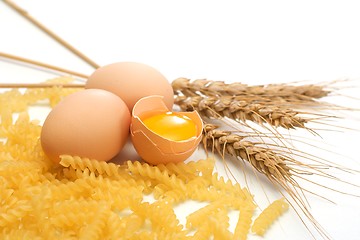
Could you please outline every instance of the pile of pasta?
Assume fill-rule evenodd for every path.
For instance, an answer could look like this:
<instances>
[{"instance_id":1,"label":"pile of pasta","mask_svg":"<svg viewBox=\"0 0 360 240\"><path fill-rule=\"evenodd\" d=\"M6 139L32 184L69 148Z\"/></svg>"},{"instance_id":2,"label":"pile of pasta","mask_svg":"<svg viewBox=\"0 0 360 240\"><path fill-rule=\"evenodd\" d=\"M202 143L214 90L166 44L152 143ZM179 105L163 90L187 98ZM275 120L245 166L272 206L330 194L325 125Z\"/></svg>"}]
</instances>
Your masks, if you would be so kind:
<instances>
[{"instance_id":1,"label":"pile of pasta","mask_svg":"<svg viewBox=\"0 0 360 240\"><path fill-rule=\"evenodd\" d=\"M284 199L276 200L253 221L254 213L257 207L252 196L247 189L224 179L214 171L215 160L211 159L200 160L183 163L152 166L138 161L127 161L122 164L108 163L75 156L63 155L59 164L52 163L43 153L39 139L41 128L39 121L30 119L27 107L45 100L53 106L65 96L77 90L73 89L53 88L49 89L28 89L23 92L12 90L0 94L0 112L1 116L0 135L1 139L0 146L0 239L166 239L246 239L250 230L262 236L266 230L289 206ZM181 224L175 212L175 207L190 200L202 202L206 205L187 215L185 225ZM237 211L239 215L234 231L229 230L229 211ZM51 81L63 83L70 82L72 78L62 77Z\"/></svg>"}]
</instances>

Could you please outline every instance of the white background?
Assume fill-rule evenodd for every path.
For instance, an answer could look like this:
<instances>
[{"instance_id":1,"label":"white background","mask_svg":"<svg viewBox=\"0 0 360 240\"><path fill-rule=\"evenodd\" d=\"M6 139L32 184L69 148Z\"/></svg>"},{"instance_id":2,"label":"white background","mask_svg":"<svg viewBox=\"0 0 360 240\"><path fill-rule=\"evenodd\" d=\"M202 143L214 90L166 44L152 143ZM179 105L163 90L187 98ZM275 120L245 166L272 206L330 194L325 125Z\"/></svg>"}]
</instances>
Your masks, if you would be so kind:
<instances>
[{"instance_id":1,"label":"white background","mask_svg":"<svg viewBox=\"0 0 360 240\"><path fill-rule=\"evenodd\" d=\"M301 81L305 80L319 82L343 79L351 79L340 86L352 87L338 93L359 97L360 57L360 8L356 1L187 1L151 1L79 0L75 1L65 0L19 0L15 2L25 9L34 17L100 65L121 61L134 61L146 63L158 69L171 81L177 77L200 78L230 82L240 81L249 84L260 84ZM90 75L93 69L32 25L0 1L0 51L32 59ZM313 214L333 239L360 239L360 212L359 199L331 192L327 194L337 205L331 204L321 199L309 196ZM338 163L360 169L358 149L360 133L356 131L343 129L337 132L319 131L323 138L317 137L316 147L304 146L303 150ZM0 59L0 82L38 82L53 77L53 73L41 71ZM294 212L290 211L265 235L266 239L310 239L311 237ZM333 124L358 130L360 120L359 111L346 114L346 119L339 119ZM345 106L358 108L360 101L348 98L333 97L326 100ZM345 179L360 185L360 176L356 175L340 175ZM359 195L359 188L341 188ZM294 130L290 134L300 136L307 133ZM333 153L319 149L318 145L333 151ZM248 239L259 239L250 235Z\"/></svg>"}]
</instances>

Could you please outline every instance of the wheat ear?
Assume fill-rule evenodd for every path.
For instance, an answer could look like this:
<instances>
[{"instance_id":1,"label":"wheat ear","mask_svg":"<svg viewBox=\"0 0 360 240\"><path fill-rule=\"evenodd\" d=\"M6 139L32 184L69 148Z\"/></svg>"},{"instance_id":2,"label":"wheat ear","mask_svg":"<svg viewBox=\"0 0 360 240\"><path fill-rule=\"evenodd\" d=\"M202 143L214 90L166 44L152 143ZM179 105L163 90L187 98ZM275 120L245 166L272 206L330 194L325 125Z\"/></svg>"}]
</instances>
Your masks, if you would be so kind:
<instances>
[{"instance_id":1,"label":"wheat ear","mask_svg":"<svg viewBox=\"0 0 360 240\"><path fill-rule=\"evenodd\" d=\"M218 119L225 117L244 123L248 120L252 121L260 125L267 123L274 127L282 127L287 129L291 129L296 127L305 128L305 124L311 120L298 115L303 113L291 109L279 106L269 106L264 103L253 100L244 99L239 96L211 96L207 97L203 96L194 96L190 97L182 96L177 96L175 99L175 103L184 111L190 111L197 110L201 116Z\"/></svg>"},{"instance_id":2,"label":"wheat ear","mask_svg":"<svg viewBox=\"0 0 360 240\"><path fill-rule=\"evenodd\" d=\"M239 157L248 162L259 172L265 174L268 178L272 178L278 181L288 179L291 177L290 168L286 164L286 157L279 155L267 148L257 146L250 141L244 140L245 136L241 136L236 134L233 134L229 131L219 130L217 126L213 124L205 124L203 134L203 144L205 148L215 150L224 158L224 152L234 157Z\"/></svg>"},{"instance_id":3,"label":"wheat ear","mask_svg":"<svg viewBox=\"0 0 360 240\"><path fill-rule=\"evenodd\" d=\"M191 96L203 94L208 96L219 95L240 96L238 95L255 96L259 99L281 99L287 102L296 102L301 101L302 103L307 102L311 102L317 99L327 96L330 92L321 85L307 84L298 86L286 84L257 85L251 86L237 82L228 84L222 81L213 81L205 79L199 79L192 81L186 78L177 78L172 83L173 90L177 93L181 93L186 96Z\"/></svg>"}]
</instances>

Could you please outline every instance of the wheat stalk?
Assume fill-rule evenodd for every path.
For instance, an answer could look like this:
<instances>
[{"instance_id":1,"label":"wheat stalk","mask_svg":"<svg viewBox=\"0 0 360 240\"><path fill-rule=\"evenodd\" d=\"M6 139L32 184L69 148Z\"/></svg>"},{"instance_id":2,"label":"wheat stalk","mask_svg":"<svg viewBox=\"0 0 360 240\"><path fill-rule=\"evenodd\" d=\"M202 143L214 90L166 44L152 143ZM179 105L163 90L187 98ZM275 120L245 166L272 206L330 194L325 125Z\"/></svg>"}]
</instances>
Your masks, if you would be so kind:
<instances>
[{"instance_id":1,"label":"wheat stalk","mask_svg":"<svg viewBox=\"0 0 360 240\"><path fill-rule=\"evenodd\" d=\"M232 96L255 96L259 100L274 100L293 103L296 102L312 102L315 100L329 95L330 91L325 90L324 86L311 84L297 86L286 84L257 85L251 86L238 82L228 84L222 81L213 81L205 79L199 79L192 81L186 78L177 78L172 83L173 90L177 94L181 93L186 96L206 95L211 96L227 95Z\"/></svg>"},{"instance_id":2,"label":"wheat stalk","mask_svg":"<svg viewBox=\"0 0 360 240\"><path fill-rule=\"evenodd\" d=\"M217 125L211 124L205 124L203 134L203 144L205 148L215 150L224 158L224 152L234 157L239 157L248 162L259 172L265 174L269 178L275 179L277 181L283 180L292 178L291 177L290 169L286 164L288 157L277 154L266 147L257 146L253 142L245 140L246 136L242 136L235 134L233 134L229 131L219 130Z\"/></svg>"},{"instance_id":3,"label":"wheat stalk","mask_svg":"<svg viewBox=\"0 0 360 240\"><path fill-rule=\"evenodd\" d=\"M300 116L301 112L286 107L278 106L270 106L262 102L255 99L250 99L239 96L193 96L189 97L183 96L177 96L175 99L175 103L184 111L190 111L197 110L201 116L211 118L219 119L226 117L244 123L248 120L252 121L260 125L267 123L274 127L282 127L288 129L292 129L296 127L302 128L306 128L305 124L311 120Z\"/></svg>"}]
</instances>

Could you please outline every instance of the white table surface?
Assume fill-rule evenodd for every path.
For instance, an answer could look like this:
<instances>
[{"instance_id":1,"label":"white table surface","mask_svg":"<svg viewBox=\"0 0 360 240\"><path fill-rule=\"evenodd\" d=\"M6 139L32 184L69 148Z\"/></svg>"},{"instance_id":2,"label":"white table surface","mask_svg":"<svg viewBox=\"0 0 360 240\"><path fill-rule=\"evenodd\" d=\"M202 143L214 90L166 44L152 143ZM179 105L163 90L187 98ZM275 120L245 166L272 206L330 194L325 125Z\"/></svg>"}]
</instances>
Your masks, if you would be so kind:
<instances>
[{"instance_id":1,"label":"white table surface","mask_svg":"<svg viewBox=\"0 0 360 240\"><path fill-rule=\"evenodd\" d=\"M249 84L281 83L307 80L315 82L330 81L340 79L351 79L341 85L350 87L340 93L359 98L360 80L360 22L359 7L357 1L273 1L159 1L73 0L19 0L15 2L25 9L34 17L96 62L101 65L122 61L133 61L146 63L160 70L170 81L178 77L185 77L193 79L202 78L232 82L240 81ZM93 69L31 24L0 1L0 51L32 59L90 75ZM360 209L359 198L342 195L329 191L325 191L326 196L335 201L336 205L313 196L309 196L313 214L333 239L344 239L351 240L360 239ZM340 128L338 132L318 131L323 138L310 136L302 131L290 131L291 135L314 139L310 141L317 146L303 146L302 150L335 162L360 169L360 160L358 151L360 132ZM57 76L53 73L42 71L0 59L0 82L39 82ZM264 239L311 239L309 233L293 211L289 211L277 222L266 235ZM346 119L339 119L332 123L337 125L355 129L359 129L360 117L359 112L348 113ZM360 100L333 97L327 99L343 106L359 107ZM338 177L360 185L360 174L351 175L343 174ZM339 184L340 189L360 195L360 190ZM263 183L268 194L275 196L273 188ZM253 189L256 198L264 190L260 189ZM203 153L199 151L192 158L203 157ZM267 204L263 197L259 197L260 204ZM263 239L256 236L249 235L249 239ZM328 148L331 152L322 150L318 147ZM220 163L217 170L224 172ZM239 171L232 165L234 172ZM321 239L315 232L316 239ZM42 112L37 115L45 116Z\"/></svg>"}]
</instances>

